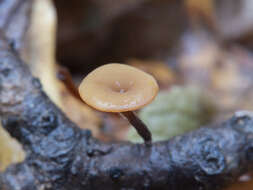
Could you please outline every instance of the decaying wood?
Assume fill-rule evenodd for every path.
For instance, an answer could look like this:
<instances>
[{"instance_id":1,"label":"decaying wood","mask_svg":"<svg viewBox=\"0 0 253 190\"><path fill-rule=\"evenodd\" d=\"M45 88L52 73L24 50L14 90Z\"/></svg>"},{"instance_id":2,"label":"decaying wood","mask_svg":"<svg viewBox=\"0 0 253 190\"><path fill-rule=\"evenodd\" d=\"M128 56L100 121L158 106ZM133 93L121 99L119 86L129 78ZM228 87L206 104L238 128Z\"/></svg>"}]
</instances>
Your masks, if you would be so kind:
<instances>
[{"instance_id":1,"label":"decaying wood","mask_svg":"<svg viewBox=\"0 0 253 190\"><path fill-rule=\"evenodd\" d=\"M0 1L0 28L3 33L8 37L10 45L13 49L17 53L23 54L24 50L26 32L29 25L32 0L15 0L11 1ZM3 130L0 123L0 144L1 148L0 155L0 171L6 168L8 164L12 163L16 163L24 160L25 155L22 149L19 144L14 140L16 139L11 139L7 132ZM0 119L1 121L1 116Z\"/></svg>"},{"instance_id":2,"label":"decaying wood","mask_svg":"<svg viewBox=\"0 0 253 190\"><path fill-rule=\"evenodd\" d=\"M90 189L165 189L177 190L186 189L190 190L203 189L220 189L225 185L233 181L253 167L253 115L249 112L238 112L230 119L216 127L202 129L174 138L170 141L158 142L149 147L142 144L132 144L127 142L109 143L103 143L93 138L89 130L82 130L74 124L54 105L43 91L39 80L33 77L19 55L23 47L24 37L28 21L29 7L29 0L21 1L5 1L0 6L0 10L6 10L6 14L0 15L14 21L15 16L7 17L8 10L19 10L18 7L24 7L22 14L18 17L20 21L19 30L5 30L14 26L13 24L4 24L0 20L0 115L4 128L23 145L27 157L24 162L10 166L4 173L0 173L0 190L38 190L45 189L49 190ZM14 11L16 16L20 11Z\"/></svg>"},{"instance_id":3,"label":"decaying wood","mask_svg":"<svg viewBox=\"0 0 253 190\"><path fill-rule=\"evenodd\" d=\"M50 101L43 91L39 81L31 75L27 67L10 48L6 40L1 34L0 43L0 88L0 113L3 125L11 135L21 142L26 152L26 160L22 163L10 166L5 172L0 175L0 187L5 190L22 189L26 190L33 189L113 189L186 189L218 189L235 179L252 168L253 156L253 120L252 113L246 112L239 112L231 119L216 128L204 128L185 135L176 137L169 141L155 143L150 147L140 144L132 144L127 142L111 143L105 144L94 139L88 130L82 130L65 117L63 113Z\"/></svg>"}]
</instances>

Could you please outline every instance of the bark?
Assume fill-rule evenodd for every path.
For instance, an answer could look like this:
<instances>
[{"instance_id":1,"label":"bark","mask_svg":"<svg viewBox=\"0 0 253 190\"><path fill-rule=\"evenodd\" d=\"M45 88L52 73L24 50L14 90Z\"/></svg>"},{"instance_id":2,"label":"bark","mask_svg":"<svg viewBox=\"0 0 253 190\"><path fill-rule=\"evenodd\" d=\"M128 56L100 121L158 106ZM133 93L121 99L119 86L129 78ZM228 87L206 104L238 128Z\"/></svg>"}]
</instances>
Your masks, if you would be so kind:
<instances>
[{"instance_id":1,"label":"bark","mask_svg":"<svg viewBox=\"0 0 253 190\"><path fill-rule=\"evenodd\" d=\"M4 128L22 144L27 154L26 160L22 163L10 166L5 172L0 174L0 188L5 190L56 189L62 190L69 189L175 189L219 189L252 168L253 154L253 123L252 114L247 112L239 112L232 118L215 128L204 128L172 139L168 141L153 143L151 147L143 144L132 144L127 142L103 143L93 138L90 131L81 129L76 126L52 103L43 91L39 81L31 75L27 67L13 50L8 46L10 45L1 33L0 44L0 114Z\"/></svg>"},{"instance_id":2,"label":"bark","mask_svg":"<svg viewBox=\"0 0 253 190\"><path fill-rule=\"evenodd\" d=\"M38 190L45 189L49 190L88 189L165 189L178 190L187 188L188 190L203 189L217 189L221 188L252 168L253 156L253 123L252 114L247 112L239 112L234 117L214 128L204 128L172 139L168 141L153 143L151 147L143 144L132 144L127 142L103 143L93 138L90 131L80 129L73 123L52 103L44 92L38 79L34 78L18 54L23 47L24 38L29 20L29 10L30 0L14 1L4 1L0 3L1 18L6 18L0 21L0 115L4 128L22 144L26 152L26 158L23 163L11 165L4 173L0 173L0 189L7 190ZM15 26L19 26L19 30L10 29Z\"/></svg>"},{"instance_id":3,"label":"bark","mask_svg":"<svg viewBox=\"0 0 253 190\"><path fill-rule=\"evenodd\" d=\"M26 31L29 24L31 7L32 3L33 0L9 0L7 1L0 1L0 28L5 34L8 39L10 44L15 50L20 51L24 48L24 43Z\"/></svg>"}]
</instances>

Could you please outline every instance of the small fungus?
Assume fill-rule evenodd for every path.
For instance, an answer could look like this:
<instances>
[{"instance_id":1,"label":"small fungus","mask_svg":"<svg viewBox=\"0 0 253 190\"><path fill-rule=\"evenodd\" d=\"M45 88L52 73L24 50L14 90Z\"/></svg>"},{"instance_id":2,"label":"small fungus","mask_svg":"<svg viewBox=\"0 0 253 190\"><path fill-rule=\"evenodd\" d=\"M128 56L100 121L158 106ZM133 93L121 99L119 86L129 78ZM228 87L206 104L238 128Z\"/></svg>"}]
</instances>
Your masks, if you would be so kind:
<instances>
[{"instance_id":1,"label":"small fungus","mask_svg":"<svg viewBox=\"0 0 253 190\"><path fill-rule=\"evenodd\" d=\"M133 111L141 108L150 103L156 96L159 89L158 85L155 79L150 75L140 70L130 66L122 64L115 64L108 64L100 67L96 69L87 75L87 77L83 79L79 88L79 92L81 97L87 104L96 109L100 111L107 112L115 112L120 113L127 118L130 123L134 126L140 136L144 139L145 143L149 144L152 140L151 134L146 126L136 115Z\"/></svg>"}]
</instances>

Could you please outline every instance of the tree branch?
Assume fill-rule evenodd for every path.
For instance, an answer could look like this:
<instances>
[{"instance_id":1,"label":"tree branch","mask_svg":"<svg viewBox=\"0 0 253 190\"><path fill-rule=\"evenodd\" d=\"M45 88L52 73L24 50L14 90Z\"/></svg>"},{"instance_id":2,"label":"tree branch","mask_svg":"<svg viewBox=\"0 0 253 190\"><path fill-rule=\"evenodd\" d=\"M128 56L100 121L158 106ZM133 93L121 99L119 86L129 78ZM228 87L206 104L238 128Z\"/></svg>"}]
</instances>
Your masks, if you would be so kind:
<instances>
[{"instance_id":1,"label":"tree branch","mask_svg":"<svg viewBox=\"0 0 253 190\"><path fill-rule=\"evenodd\" d=\"M0 18L0 28L9 40L9 42L14 49L18 51L21 51L24 46L24 42L25 36L30 19L31 8L33 0L14 0L10 1L1 1L0 4L0 9L1 13Z\"/></svg>"},{"instance_id":2,"label":"tree branch","mask_svg":"<svg viewBox=\"0 0 253 190\"><path fill-rule=\"evenodd\" d=\"M132 144L127 142L111 143L102 143L93 138L90 131L79 129L54 105L44 93L38 79L32 77L27 67L10 48L3 34L0 34L0 114L4 128L23 145L27 155L26 159L23 163L10 166L6 171L0 175L0 188L6 190L55 189L59 190L76 189L176 189L214 189L219 189L252 168L253 154L253 120L251 114L242 111L229 120L216 128L205 128L174 138L170 141L158 142L149 147L139 144Z\"/></svg>"},{"instance_id":3,"label":"tree branch","mask_svg":"<svg viewBox=\"0 0 253 190\"><path fill-rule=\"evenodd\" d=\"M29 14L32 0L17 0L15 1L4 1L0 3L0 10L6 10L1 15L0 26L3 30L0 34L0 115L4 128L22 144L27 154L25 161L19 164L11 165L5 172L0 174L0 189L7 190L38 190L45 189L49 190L90 189L165 189L178 190L187 188L188 190L203 189L217 189L221 188L252 168L253 156L253 121L251 113L239 112L231 119L216 128L203 128L183 136L179 136L168 141L154 143L151 148L140 144L132 144L127 142L109 143L102 143L93 138L90 131L80 129L71 122L65 116L49 99L42 90L39 80L33 77L27 67L22 61L17 53L22 50L25 35L29 20ZM19 26L18 32L14 26Z\"/></svg>"}]
</instances>

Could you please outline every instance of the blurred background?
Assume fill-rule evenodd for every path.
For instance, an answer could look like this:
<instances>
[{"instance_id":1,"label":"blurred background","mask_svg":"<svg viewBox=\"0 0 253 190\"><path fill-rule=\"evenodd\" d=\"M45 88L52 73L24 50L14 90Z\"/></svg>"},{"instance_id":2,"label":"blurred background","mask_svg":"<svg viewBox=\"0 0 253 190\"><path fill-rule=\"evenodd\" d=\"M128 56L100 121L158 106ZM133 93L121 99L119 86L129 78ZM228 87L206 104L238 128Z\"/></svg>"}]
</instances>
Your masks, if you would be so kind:
<instances>
[{"instance_id":1,"label":"blurred background","mask_svg":"<svg viewBox=\"0 0 253 190\"><path fill-rule=\"evenodd\" d=\"M97 0L81 0L65 1L55 0L54 3L58 18L56 52L57 63L68 69L76 86L85 75L98 66L112 62L125 63L139 68L153 75L158 81L160 88L160 93L154 102L138 112L139 116L149 127L155 140L164 140L205 125L215 127L215 123L220 122L228 118L237 110L253 110L253 57L252 53L253 43L253 0L107 0L103 1ZM142 141L128 123L116 115L99 113L96 117L99 121L95 133L101 140L130 140L134 142ZM252 189L251 175L247 174L240 179L231 189Z\"/></svg>"},{"instance_id":2,"label":"blurred background","mask_svg":"<svg viewBox=\"0 0 253 190\"><path fill-rule=\"evenodd\" d=\"M252 109L253 104L251 104L253 92L251 87L253 83L251 72L253 71L252 55L253 31L253 2L249 0L125 0L108 0L104 1L94 0L74 0L70 2L66 1L53 0L57 16L56 51L57 64L61 66L60 74L64 74L65 78L71 78L74 85L78 86L82 78L92 70L101 65L112 62L125 63L139 68L150 73L157 79L160 86L160 94L154 103L140 112L141 116L150 127L164 126L165 130L157 129L163 135L167 130L167 136L156 139L164 139L182 133L177 128L182 128L182 132L207 124L218 122L231 116L235 110ZM104 133L115 125L122 126L124 121L118 121L116 116L110 116L106 115L102 120ZM125 132L114 133L109 139L113 138L120 139L125 138ZM168 126L176 125L174 132L168 131ZM70 82L65 82L67 88L72 89ZM119 126L112 130L118 130ZM67 69L69 77L66 76Z\"/></svg>"},{"instance_id":3,"label":"blurred background","mask_svg":"<svg viewBox=\"0 0 253 190\"><path fill-rule=\"evenodd\" d=\"M80 1L82 0L74 0L70 2L65 1L55 0L54 2L58 17L57 42L57 60L62 64L67 66L72 72L79 72L82 74L93 69L99 65L109 62L126 62L132 58L136 58L144 60L158 60L163 61L167 64L174 65L175 57L186 52L190 53L202 48L208 40L222 47L235 44L250 48L251 46L252 20L253 14L252 10L253 2L249 0L136 0L108 0L104 1L92 0Z\"/></svg>"},{"instance_id":4,"label":"blurred background","mask_svg":"<svg viewBox=\"0 0 253 190\"><path fill-rule=\"evenodd\" d=\"M89 128L98 139L106 141L129 140L133 142L141 142L140 138L128 123L116 114L102 113L94 110L81 101L77 91L78 86L83 78L91 71L101 65L112 62L123 63L137 67L153 75L157 80L160 87L160 91L156 99L149 105L138 112L139 117L145 122L152 132L154 140L165 140L203 126L215 127L217 123L229 118L237 110L253 110L253 4L253 0L102 0L74 0L70 1L54 0L36 0L33 5L30 25L25 48L22 57L29 65L34 75L40 78L45 90L52 100L76 123L82 128ZM243 176L231 186L228 190L248 190L253 189L252 175L250 173ZM15 153L5 154L15 157ZM1 151L0 153L0 167L1 165ZM2 164L2 169L7 165Z\"/></svg>"}]
</instances>

